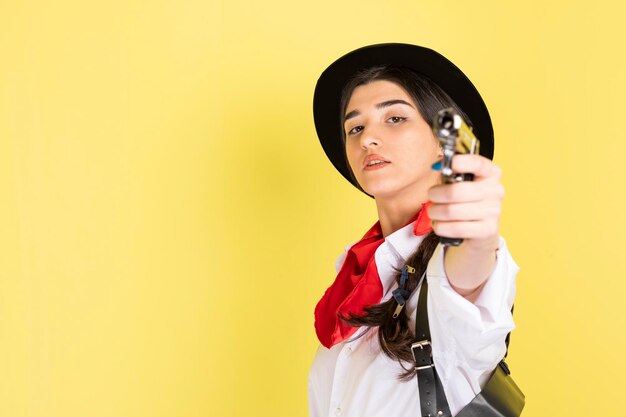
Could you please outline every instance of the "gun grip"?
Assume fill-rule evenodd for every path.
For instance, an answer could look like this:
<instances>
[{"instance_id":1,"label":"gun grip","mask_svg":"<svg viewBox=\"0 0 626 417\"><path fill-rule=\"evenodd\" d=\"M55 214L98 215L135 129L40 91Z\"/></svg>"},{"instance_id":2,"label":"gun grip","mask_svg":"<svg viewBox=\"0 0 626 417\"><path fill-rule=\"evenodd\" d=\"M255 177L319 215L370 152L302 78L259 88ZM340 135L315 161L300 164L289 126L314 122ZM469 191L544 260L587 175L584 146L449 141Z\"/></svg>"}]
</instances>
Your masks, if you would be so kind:
<instances>
[{"instance_id":1,"label":"gun grip","mask_svg":"<svg viewBox=\"0 0 626 417\"><path fill-rule=\"evenodd\" d=\"M459 173L454 175L453 180L452 182L456 182L473 181L474 177L474 174L470 173Z\"/></svg>"},{"instance_id":2,"label":"gun grip","mask_svg":"<svg viewBox=\"0 0 626 417\"><path fill-rule=\"evenodd\" d=\"M471 173L458 173L453 176L451 183L467 181L473 181L475 175ZM459 246L464 240L460 238L440 237L440 242L445 246Z\"/></svg>"}]
</instances>

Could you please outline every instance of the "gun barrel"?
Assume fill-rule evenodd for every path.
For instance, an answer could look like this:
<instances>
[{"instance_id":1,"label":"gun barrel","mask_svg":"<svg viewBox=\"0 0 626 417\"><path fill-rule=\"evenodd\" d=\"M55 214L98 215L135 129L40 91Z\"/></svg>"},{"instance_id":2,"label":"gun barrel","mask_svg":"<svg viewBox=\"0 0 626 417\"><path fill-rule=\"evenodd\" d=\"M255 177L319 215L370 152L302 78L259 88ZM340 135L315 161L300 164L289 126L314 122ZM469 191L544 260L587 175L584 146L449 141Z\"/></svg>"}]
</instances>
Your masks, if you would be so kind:
<instances>
[{"instance_id":1,"label":"gun barrel","mask_svg":"<svg viewBox=\"0 0 626 417\"><path fill-rule=\"evenodd\" d=\"M456 153L479 153L479 141L474 135L471 128L466 124L461 116L452 108L448 108L438 112L433 122L433 131L442 144L443 147L452 150Z\"/></svg>"}]
</instances>

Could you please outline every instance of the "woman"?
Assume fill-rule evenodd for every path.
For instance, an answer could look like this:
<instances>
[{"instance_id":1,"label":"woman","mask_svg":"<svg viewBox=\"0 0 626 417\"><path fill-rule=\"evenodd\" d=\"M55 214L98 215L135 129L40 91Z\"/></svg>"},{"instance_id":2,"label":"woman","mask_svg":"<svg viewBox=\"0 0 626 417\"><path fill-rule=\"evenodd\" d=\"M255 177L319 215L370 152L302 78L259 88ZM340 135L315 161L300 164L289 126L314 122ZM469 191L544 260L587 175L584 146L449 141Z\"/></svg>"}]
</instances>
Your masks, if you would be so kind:
<instances>
[{"instance_id":1,"label":"woman","mask_svg":"<svg viewBox=\"0 0 626 417\"><path fill-rule=\"evenodd\" d=\"M317 133L326 153L337 169L359 189L374 198L379 219L358 242L348 246L336 263L337 277L316 306L315 325L320 343L309 375L309 407L311 416L421 416L422 412L411 350L418 298L423 276L427 281L427 307L432 346L432 358L452 415L456 414L476 396L506 352L505 338L514 327L511 312L515 291L515 277L518 269L497 229L504 190L500 181L501 169L491 161L493 153L493 132L486 106L469 80L454 64L430 49L404 44L383 44L362 48L345 55L330 66L318 80L314 100L314 114ZM474 181L442 185L439 169L442 150L432 132L431 123L437 110L454 107L472 128L480 143L480 155L456 155L452 167L455 172L474 174ZM438 237L464 238L460 246L442 246Z\"/></svg>"}]
</instances>

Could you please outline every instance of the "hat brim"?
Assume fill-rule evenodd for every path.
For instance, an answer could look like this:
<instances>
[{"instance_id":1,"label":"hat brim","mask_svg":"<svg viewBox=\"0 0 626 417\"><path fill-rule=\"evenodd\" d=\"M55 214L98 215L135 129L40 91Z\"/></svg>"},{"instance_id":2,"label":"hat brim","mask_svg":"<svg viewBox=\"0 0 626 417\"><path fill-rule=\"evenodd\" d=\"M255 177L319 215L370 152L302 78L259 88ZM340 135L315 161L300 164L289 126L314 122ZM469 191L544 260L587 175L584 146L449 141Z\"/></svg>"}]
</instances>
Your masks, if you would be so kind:
<instances>
[{"instance_id":1,"label":"hat brim","mask_svg":"<svg viewBox=\"0 0 626 417\"><path fill-rule=\"evenodd\" d=\"M464 73L448 59L433 50L416 45L397 43L387 43L367 46L357 49L341 57L331 64L321 75L316 84L313 102L314 123L321 144L327 156L338 171L358 189L358 184L351 178L345 155L344 146L341 140L342 125L340 103L342 91L347 82L356 72L377 65L394 65L403 66L429 78L445 91L470 118L474 133L480 142L480 154L493 160L494 144L493 129L490 116L485 103L475 87Z\"/></svg>"}]
</instances>

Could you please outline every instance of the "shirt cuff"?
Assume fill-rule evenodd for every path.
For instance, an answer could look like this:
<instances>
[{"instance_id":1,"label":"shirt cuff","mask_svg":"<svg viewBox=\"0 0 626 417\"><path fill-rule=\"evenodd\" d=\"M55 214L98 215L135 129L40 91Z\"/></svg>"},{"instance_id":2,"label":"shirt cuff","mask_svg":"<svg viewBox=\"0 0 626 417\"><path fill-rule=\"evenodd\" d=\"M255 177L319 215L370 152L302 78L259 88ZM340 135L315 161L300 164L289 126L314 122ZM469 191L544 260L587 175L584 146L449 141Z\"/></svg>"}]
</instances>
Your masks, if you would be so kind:
<instances>
[{"instance_id":1,"label":"shirt cuff","mask_svg":"<svg viewBox=\"0 0 626 417\"><path fill-rule=\"evenodd\" d=\"M492 273L487 279L477 299L472 303L454 290L451 285L445 272L444 261L444 246L439 243L427 267L427 277L431 290L431 295L440 311L445 311L462 322L479 330L483 330L491 324L495 324L510 312L513 303L515 292L515 277L520 268L509 253L504 237L500 237L498 249L496 255L496 264Z\"/></svg>"},{"instance_id":2,"label":"shirt cuff","mask_svg":"<svg viewBox=\"0 0 626 417\"><path fill-rule=\"evenodd\" d=\"M474 362L474 366L479 368L488 364L495 364L504 354L504 337L515 328L511 311L515 295L515 280L519 267L510 255L504 239L500 236L496 259L496 264L492 273L487 279L477 299L472 303L453 289L445 273L444 262L444 246L439 243L427 267L427 277L429 285L429 298L428 311L433 341L436 337L445 342L439 345L442 349L441 353L454 356L459 360ZM447 347L453 347L455 352L445 352Z\"/></svg>"}]
</instances>

